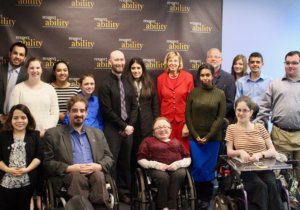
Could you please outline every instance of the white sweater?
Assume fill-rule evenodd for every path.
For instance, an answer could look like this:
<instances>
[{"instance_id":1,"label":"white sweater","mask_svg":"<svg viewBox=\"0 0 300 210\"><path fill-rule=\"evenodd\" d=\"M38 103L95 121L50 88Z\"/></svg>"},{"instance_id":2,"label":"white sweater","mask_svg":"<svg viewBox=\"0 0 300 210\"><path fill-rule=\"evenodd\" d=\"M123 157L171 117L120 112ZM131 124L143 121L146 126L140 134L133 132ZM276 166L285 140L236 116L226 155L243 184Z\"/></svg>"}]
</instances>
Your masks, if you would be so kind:
<instances>
[{"instance_id":1,"label":"white sweater","mask_svg":"<svg viewBox=\"0 0 300 210\"><path fill-rule=\"evenodd\" d=\"M43 82L41 89L33 89L28 86L23 82L15 86L10 97L9 105L10 109L13 105L19 104L23 104L27 106L35 119L36 123L36 130L42 130L54 127L56 126L59 118L59 111L57 95L55 90L52 86L48 84Z\"/></svg>"}]
</instances>

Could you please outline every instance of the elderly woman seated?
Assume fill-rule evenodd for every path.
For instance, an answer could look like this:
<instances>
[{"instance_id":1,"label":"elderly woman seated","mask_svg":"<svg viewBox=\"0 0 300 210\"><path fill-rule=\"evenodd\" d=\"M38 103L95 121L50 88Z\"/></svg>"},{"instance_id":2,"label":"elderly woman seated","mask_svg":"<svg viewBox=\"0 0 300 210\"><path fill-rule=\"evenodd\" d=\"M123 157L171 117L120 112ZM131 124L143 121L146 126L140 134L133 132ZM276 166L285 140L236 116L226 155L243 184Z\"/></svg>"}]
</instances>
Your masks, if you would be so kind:
<instances>
[{"instance_id":1,"label":"elderly woman seated","mask_svg":"<svg viewBox=\"0 0 300 210\"><path fill-rule=\"evenodd\" d=\"M277 153L272 143L269 133L262 124L256 124L251 122L251 119L255 105L248 96L243 96L235 101L235 112L237 120L237 124L232 124L228 126L226 134L227 148L227 154L231 157L239 157L243 162L258 161L262 158L267 158L274 157ZM274 173L270 170L266 170L264 171L260 171L242 172L241 176L246 191L248 195L248 209L251 210L280 210L284 208L277 187Z\"/></svg>"},{"instance_id":2,"label":"elderly woman seated","mask_svg":"<svg viewBox=\"0 0 300 210\"><path fill-rule=\"evenodd\" d=\"M149 174L158 190L158 193L156 203L156 208L165 210L177 208L177 196L179 191L184 183L186 174L185 168L189 166L191 162L190 154L184 147L177 139L170 139L171 130L171 126L168 120L163 117L158 117L154 122L153 129L153 133L154 137L148 137L143 140L140 146L137 156L138 163L144 168L149 169Z\"/></svg>"}]
</instances>

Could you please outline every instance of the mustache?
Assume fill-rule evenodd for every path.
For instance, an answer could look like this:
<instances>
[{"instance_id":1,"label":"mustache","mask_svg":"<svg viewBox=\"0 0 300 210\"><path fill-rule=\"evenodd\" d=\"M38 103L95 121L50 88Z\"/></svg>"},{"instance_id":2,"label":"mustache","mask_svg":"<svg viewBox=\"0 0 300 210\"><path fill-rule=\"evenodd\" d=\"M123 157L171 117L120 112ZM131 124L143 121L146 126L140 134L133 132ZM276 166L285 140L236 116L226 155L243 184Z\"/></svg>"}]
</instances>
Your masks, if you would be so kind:
<instances>
[{"instance_id":1,"label":"mustache","mask_svg":"<svg viewBox=\"0 0 300 210\"><path fill-rule=\"evenodd\" d=\"M74 117L74 119L83 119L83 117L81 116L78 116Z\"/></svg>"}]
</instances>

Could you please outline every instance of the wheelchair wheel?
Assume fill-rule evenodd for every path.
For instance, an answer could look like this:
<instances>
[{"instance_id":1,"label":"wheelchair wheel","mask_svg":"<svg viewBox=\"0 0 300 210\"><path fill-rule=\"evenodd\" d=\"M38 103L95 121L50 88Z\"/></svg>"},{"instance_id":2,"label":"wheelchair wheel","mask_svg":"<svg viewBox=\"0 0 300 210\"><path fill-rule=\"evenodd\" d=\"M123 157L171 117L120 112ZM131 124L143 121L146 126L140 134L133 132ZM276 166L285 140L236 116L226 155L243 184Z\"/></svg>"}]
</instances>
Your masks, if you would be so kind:
<instances>
[{"instance_id":1,"label":"wheelchair wheel","mask_svg":"<svg viewBox=\"0 0 300 210\"><path fill-rule=\"evenodd\" d=\"M105 173L106 187L109 193L111 193L114 197L114 208L112 209L116 210L119 210L119 201L117 189L115 182L111 176L112 175L106 174Z\"/></svg>"},{"instance_id":2,"label":"wheelchair wheel","mask_svg":"<svg viewBox=\"0 0 300 210\"><path fill-rule=\"evenodd\" d=\"M45 210L54 210L56 209L55 204L54 194L52 184L47 180L45 180L44 183L44 190L42 198L42 204L45 205Z\"/></svg>"},{"instance_id":3,"label":"wheelchair wheel","mask_svg":"<svg viewBox=\"0 0 300 210\"><path fill-rule=\"evenodd\" d=\"M136 173L136 177L135 182L133 186L132 193L132 202L131 209L134 210L153 210L155 209L155 205L153 201L151 192L148 188L147 185L143 171L139 168L137 168Z\"/></svg>"},{"instance_id":4,"label":"wheelchair wheel","mask_svg":"<svg viewBox=\"0 0 300 210\"><path fill-rule=\"evenodd\" d=\"M196 192L194 182L188 170L186 170L186 178L185 183L182 188L179 192L178 197L178 208L181 210L195 210L196 208L196 200L197 200L196 196Z\"/></svg>"}]
</instances>

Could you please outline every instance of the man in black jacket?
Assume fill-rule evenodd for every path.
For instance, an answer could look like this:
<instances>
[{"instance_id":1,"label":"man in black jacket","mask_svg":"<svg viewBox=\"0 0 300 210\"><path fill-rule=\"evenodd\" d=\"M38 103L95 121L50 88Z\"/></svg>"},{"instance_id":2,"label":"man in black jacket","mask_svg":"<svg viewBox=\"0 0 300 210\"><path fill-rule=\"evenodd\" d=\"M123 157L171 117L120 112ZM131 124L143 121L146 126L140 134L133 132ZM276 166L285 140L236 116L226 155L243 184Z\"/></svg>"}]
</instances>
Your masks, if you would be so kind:
<instances>
[{"instance_id":1,"label":"man in black jacket","mask_svg":"<svg viewBox=\"0 0 300 210\"><path fill-rule=\"evenodd\" d=\"M129 204L130 200L129 194L130 192L130 161L132 145L132 135L134 131L134 125L137 119L138 107L135 92L132 85L122 74L125 67L125 58L123 52L117 50L112 52L111 52L109 61L112 67L111 73L103 81L99 90L99 97L101 104L101 109L104 120L104 132L106 137L115 162L112 173L117 182L117 185L119 193L119 197L122 202Z\"/></svg>"}]
</instances>

